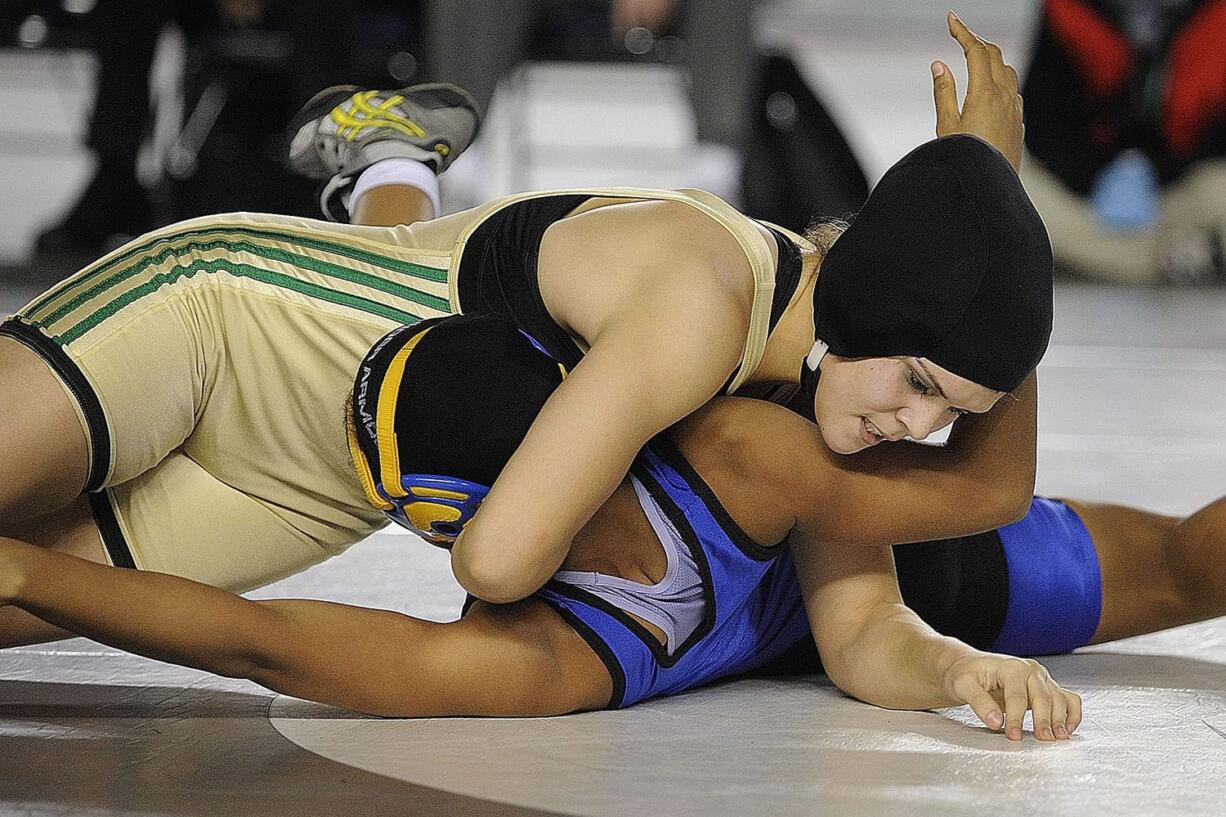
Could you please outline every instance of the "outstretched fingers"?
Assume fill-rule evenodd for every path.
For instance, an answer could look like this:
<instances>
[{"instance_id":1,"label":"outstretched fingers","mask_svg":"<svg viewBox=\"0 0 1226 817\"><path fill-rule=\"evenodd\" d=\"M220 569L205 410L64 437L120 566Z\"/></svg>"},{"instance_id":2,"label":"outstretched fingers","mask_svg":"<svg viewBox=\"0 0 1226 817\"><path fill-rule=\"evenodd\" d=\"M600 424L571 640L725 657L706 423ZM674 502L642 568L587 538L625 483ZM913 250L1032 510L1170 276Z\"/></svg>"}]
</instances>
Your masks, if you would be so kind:
<instances>
[{"instance_id":1,"label":"outstretched fingers","mask_svg":"<svg viewBox=\"0 0 1226 817\"><path fill-rule=\"evenodd\" d=\"M947 18L949 32L963 50L968 71L965 98L956 117L949 108L958 108L948 66L933 64L934 88L938 101L938 136L961 133L978 137L999 150L1016 170L1020 167L1024 132L1017 72L1005 62L1000 47L980 37L967 27L955 13L950 12Z\"/></svg>"},{"instance_id":2,"label":"outstretched fingers","mask_svg":"<svg viewBox=\"0 0 1226 817\"><path fill-rule=\"evenodd\" d=\"M945 135L956 130L960 120L960 112L957 95L956 82L952 72L944 62L938 60L933 62L931 66L933 78L933 88L936 113L936 131L938 135Z\"/></svg>"},{"instance_id":3,"label":"outstretched fingers","mask_svg":"<svg viewBox=\"0 0 1226 817\"><path fill-rule=\"evenodd\" d=\"M955 12L950 12L947 19L950 34L962 48L967 63L968 77L968 88L991 81L997 73L994 63L998 61L1003 65L1003 59L999 47L982 39L967 27Z\"/></svg>"}]
</instances>

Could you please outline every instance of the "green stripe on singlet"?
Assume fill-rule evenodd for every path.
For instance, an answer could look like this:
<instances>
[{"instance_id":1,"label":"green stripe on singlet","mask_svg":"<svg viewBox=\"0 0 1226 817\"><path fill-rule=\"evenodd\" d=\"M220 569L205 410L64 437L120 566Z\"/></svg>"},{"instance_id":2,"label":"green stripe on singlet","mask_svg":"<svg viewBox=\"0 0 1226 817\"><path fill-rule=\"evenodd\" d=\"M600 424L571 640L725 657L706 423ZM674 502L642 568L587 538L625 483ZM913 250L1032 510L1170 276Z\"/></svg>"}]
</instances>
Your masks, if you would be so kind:
<instances>
[{"instance_id":1,"label":"green stripe on singlet","mask_svg":"<svg viewBox=\"0 0 1226 817\"><path fill-rule=\"evenodd\" d=\"M35 309L30 311L29 318L38 325L48 327L113 287L140 274L149 267L162 264L172 257L192 252L202 252L219 248L231 251L244 251L259 257L291 264L330 277L364 286L444 312L450 312L448 300L391 281L307 256L300 256L281 250L247 242L219 240L208 242L190 242L169 247L156 254L146 256L139 261L80 293L46 316L38 316Z\"/></svg>"},{"instance_id":2,"label":"green stripe on singlet","mask_svg":"<svg viewBox=\"0 0 1226 817\"><path fill-rule=\"evenodd\" d=\"M213 261L197 261L188 266L177 266L166 272L156 274L148 281L126 292L59 335L52 336L52 340L61 346L74 341L112 315L162 286L172 284L181 279L193 277L199 273L210 274L222 272L238 277L248 278L299 292L308 296L390 319L408 325L420 321L422 317L364 298L299 280L283 274L244 264L235 264L225 259Z\"/></svg>"},{"instance_id":3,"label":"green stripe on singlet","mask_svg":"<svg viewBox=\"0 0 1226 817\"><path fill-rule=\"evenodd\" d=\"M135 257L142 255L158 244L171 244L187 238L202 238L216 234L236 234L290 243L363 262L409 276L436 283L447 283L447 271L373 253L335 242L270 230L231 226L217 226L197 230L159 236L134 247L85 274L50 291L25 311L29 319L47 321L36 314L46 308L48 304L68 291L102 276ZM354 277L348 280L395 294L389 287L395 288L401 286L382 278L355 271L336 265L327 265L335 269L344 270ZM266 251L284 253L287 259L300 259L306 257L243 242L221 242L207 246L228 244L263 255L255 247ZM184 249L202 246L199 242L189 242ZM100 292L104 288L90 291Z\"/></svg>"}]
</instances>

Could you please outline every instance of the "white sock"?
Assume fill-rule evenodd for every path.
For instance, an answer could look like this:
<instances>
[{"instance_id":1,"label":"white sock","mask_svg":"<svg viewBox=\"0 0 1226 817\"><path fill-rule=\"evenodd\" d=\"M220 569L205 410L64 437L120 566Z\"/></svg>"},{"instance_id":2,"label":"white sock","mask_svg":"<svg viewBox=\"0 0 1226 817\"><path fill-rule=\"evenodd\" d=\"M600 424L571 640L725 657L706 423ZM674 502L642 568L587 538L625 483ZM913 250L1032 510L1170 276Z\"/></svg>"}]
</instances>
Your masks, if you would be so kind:
<instances>
[{"instance_id":1,"label":"white sock","mask_svg":"<svg viewBox=\"0 0 1226 817\"><path fill-rule=\"evenodd\" d=\"M359 175L346 205L351 213L355 210L362 195L373 188L392 185L405 185L414 187L422 191L431 202L435 218L441 214L439 181L432 167L416 160L404 158L392 158L379 161L368 167Z\"/></svg>"}]
</instances>

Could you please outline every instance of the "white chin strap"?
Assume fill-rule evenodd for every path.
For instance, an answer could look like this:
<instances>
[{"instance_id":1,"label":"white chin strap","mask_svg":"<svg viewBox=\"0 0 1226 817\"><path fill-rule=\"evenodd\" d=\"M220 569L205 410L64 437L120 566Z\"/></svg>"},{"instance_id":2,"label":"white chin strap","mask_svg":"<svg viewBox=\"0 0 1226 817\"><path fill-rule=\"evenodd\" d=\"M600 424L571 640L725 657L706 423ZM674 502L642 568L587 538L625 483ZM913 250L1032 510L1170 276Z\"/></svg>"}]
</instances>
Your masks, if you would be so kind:
<instances>
[{"instance_id":1,"label":"white chin strap","mask_svg":"<svg viewBox=\"0 0 1226 817\"><path fill-rule=\"evenodd\" d=\"M829 346L820 339L816 341L805 359L805 365L810 371L817 372L821 361L829 351Z\"/></svg>"}]
</instances>

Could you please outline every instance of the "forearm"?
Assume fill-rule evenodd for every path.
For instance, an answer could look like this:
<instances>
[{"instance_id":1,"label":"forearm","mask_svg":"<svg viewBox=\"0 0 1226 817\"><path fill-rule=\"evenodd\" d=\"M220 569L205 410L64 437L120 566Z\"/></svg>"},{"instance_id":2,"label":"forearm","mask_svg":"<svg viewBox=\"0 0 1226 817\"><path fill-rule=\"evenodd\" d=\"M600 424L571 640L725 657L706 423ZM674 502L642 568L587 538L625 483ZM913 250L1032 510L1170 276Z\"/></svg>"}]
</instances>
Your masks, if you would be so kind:
<instances>
[{"instance_id":1,"label":"forearm","mask_svg":"<svg viewBox=\"0 0 1226 817\"><path fill-rule=\"evenodd\" d=\"M852 640L824 663L830 677L843 692L867 703L891 709L921 710L962 704L945 687L945 678L950 666L959 659L979 653L962 642L936 633L904 604L880 604Z\"/></svg>"},{"instance_id":2,"label":"forearm","mask_svg":"<svg viewBox=\"0 0 1226 817\"><path fill-rule=\"evenodd\" d=\"M1029 707L1035 712L1035 735L1042 739L1066 738L1080 722L1081 701L1077 695L1060 688L1038 662L978 651L955 639L939 635L903 604L898 588L890 548L832 548L801 536L793 543L792 550L813 633L828 676L844 692L870 704L895 709L927 709L968 703L989 729L1004 729L1010 739L1021 740L1023 715Z\"/></svg>"},{"instance_id":3,"label":"forearm","mask_svg":"<svg viewBox=\"0 0 1226 817\"><path fill-rule=\"evenodd\" d=\"M826 488L846 506L874 508L883 496L890 509L865 520L864 514L823 520L823 541L877 545L883 542L900 543L973 534L1014 522L1026 513L1034 490L1037 424L1037 387L1033 374L1018 391L987 414L961 419L946 447L906 444L882 445L836 461Z\"/></svg>"},{"instance_id":4,"label":"forearm","mask_svg":"<svg viewBox=\"0 0 1226 817\"><path fill-rule=\"evenodd\" d=\"M27 544L4 539L3 571L8 572L13 589L7 594L11 604L63 629L131 652L232 677L248 677L264 645L276 638L276 616L258 604L222 590L168 575L110 567Z\"/></svg>"},{"instance_id":5,"label":"forearm","mask_svg":"<svg viewBox=\"0 0 1226 817\"><path fill-rule=\"evenodd\" d=\"M375 714L413 715L449 713L447 696L430 684L413 682L421 668L423 647L429 646L430 628L443 626L391 612L309 600L249 600L229 592L170 575L110 567L11 540L0 540L0 600L74 633L140 655L231 677L247 678L275 691ZM413 695L400 695L389 678L412 687ZM388 643L397 643L399 650L387 651Z\"/></svg>"},{"instance_id":6,"label":"forearm","mask_svg":"<svg viewBox=\"0 0 1226 817\"><path fill-rule=\"evenodd\" d=\"M965 427L953 429L948 445L959 453L967 473L1008 488L1027 503L1033 494L1037 459L1037 406L1038 398L1037 375L1033 372L1016 391L1002 398L1004 405L988 414L967 419Z\"/></svg>"}]
</instances>

